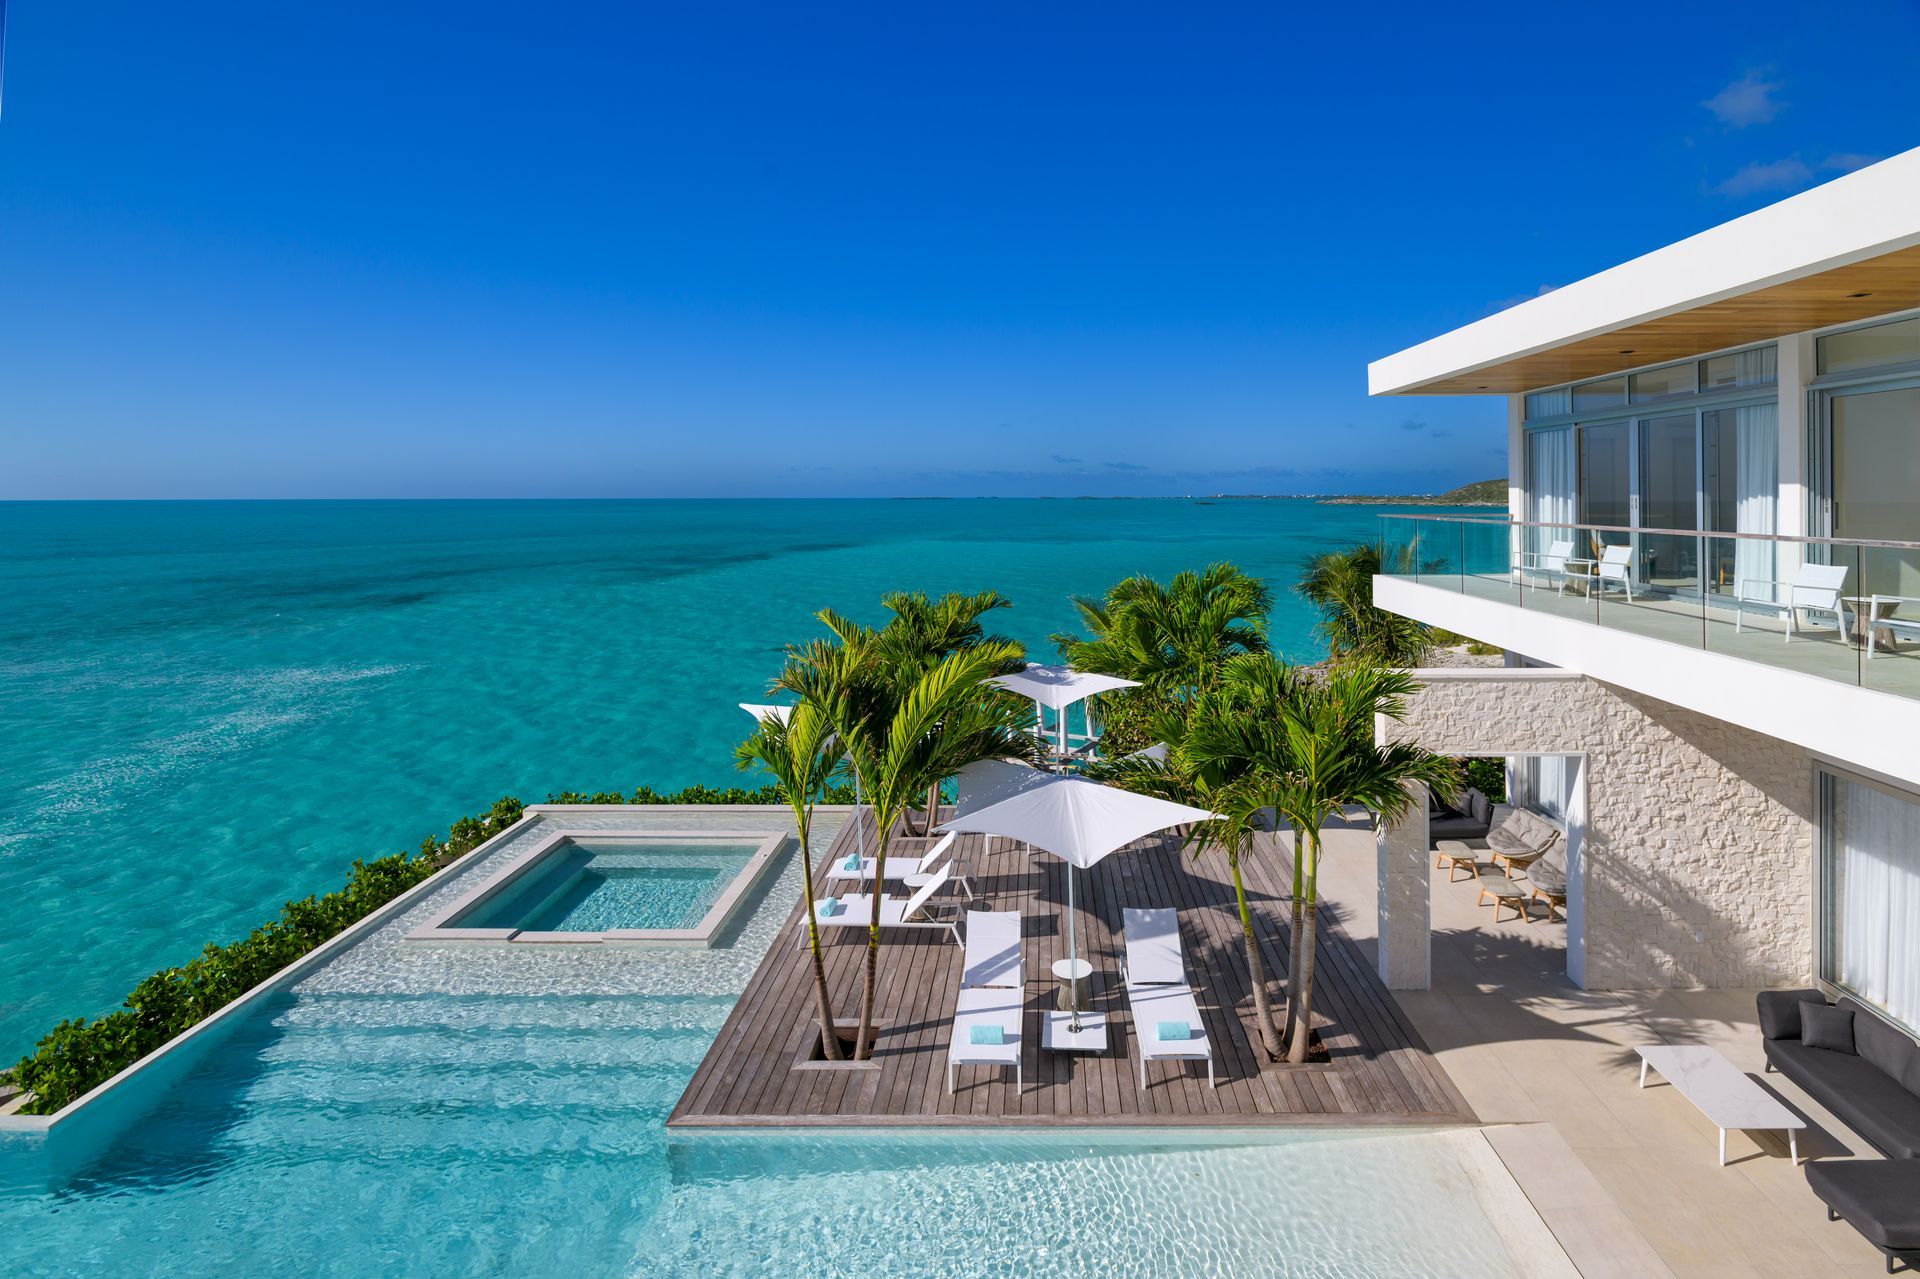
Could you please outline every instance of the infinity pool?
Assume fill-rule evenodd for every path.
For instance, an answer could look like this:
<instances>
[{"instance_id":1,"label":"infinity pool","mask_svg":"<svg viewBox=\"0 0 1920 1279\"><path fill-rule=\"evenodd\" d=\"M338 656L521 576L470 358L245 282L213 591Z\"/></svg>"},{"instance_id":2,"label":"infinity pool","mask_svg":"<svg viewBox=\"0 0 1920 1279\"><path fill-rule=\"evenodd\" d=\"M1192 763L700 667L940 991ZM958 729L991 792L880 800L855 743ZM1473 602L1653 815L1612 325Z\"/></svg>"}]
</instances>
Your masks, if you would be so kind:
<instances>
[{"instance_id":1,"label":"infinity pool","mask_svg":"<svg viewBox=\"0 0 1920 1279\"><path fill-rule=\"evenodd\" d=\"M692 947L429 945L410 936L554 837L545 824L518 835L282 993L249 1008L232 1034L99 1156L47 1186L0 1179L0 1275L549 1276L1006 1276L1570 1276L1557 1248L1478 1132L975 1132L951 1130L669 1134L664 1121L802 889L793 856L752 891L720 944ZM566 827L633 825L635 814L567 814ZM738 813L713 817L715 830L738 829Z\"/></svg>"}]
</instances>

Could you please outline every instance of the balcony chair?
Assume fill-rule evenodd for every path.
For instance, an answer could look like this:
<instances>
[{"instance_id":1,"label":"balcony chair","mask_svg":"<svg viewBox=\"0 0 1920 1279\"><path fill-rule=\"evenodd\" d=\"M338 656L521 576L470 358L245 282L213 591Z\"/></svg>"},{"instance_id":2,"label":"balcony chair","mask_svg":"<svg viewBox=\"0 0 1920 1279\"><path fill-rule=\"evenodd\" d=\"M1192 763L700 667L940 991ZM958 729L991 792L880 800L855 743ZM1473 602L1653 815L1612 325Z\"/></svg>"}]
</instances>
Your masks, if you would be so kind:
<instances>
[{"instance_id":1,"label":"balcony chair","mask_svg":"<svg viewBox=\"0 0 1920 1279\"><path fill-rule=\"evenodd\" d=\"M1920 604L1920 599L1895 595L1875 594L1868 600L1868 615L1865 640L1868 660L1873 658L1876 648L1874 637L1882 631L1889 635L1889 652L1896 651L1892 646L1902 637L1920 640L1920 617L1899 618L1891 616L1892 610L1902 604ZM1881 614L1884 605L1886 615Z\"/></svg>"},{"instance_id":2,"label":"balcony chair","mask_svg":"<svg viewBox=\"0 0 1920 1279\"><path fill-rule=\"evenodd\" d=\"M1605 546L1594 571L1595 577L1594 590L1602 597L1610 586L1623 590L1629 603L1633 602L1632 565L1632 548L1624 543Z\"/></svg>"},{"instance_id":3,"label":"balcony chair","mask_svg":"<svg viewBox=\"0 0 1920 1279\"><path fill-rule=\"evenodd\" d=\"M1574 542L1570 539L1552 541L1545 552L1520 551L1517 569L1521 582L1537 590L1541 582L1531 579L1543 579L1548 583L1556 585L1556 593L1563 595L1569 574L1568 562L1584 563L1588 561L1576 561L1573 556Z\"/></svg>"},{"instance_id":4,"label":"balcony chair","mask_svg":"<svg viewBox=\"0 0 1920 1279\"><path fill-rule=\"evenodd\" d=\"M1807 563L1801 566L1791 581L1743 578L1736 578L1736 631L1741 631L1747 605L1752 605L1781 612L1785 620L1783 642L1790 641L1796 629L1798 614L1824 614L1832 617L1837 631L1844 636L1849 629L1846 600L1843 596L1848 570L1845 565ZM1748 594L1749 586L1766 586L1770 593L1765 597ZM1785 602L1780 599L1780 587L1788 588Z\"/></svg>"}]
</instances>

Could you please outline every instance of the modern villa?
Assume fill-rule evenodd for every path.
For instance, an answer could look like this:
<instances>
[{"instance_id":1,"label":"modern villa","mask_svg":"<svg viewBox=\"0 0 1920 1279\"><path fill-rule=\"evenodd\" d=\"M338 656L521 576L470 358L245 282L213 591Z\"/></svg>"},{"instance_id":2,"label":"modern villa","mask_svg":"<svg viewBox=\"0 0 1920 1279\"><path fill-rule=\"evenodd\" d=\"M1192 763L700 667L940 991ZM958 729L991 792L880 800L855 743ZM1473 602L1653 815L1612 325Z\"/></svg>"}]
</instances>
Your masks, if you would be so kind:
<instances>
[{"instance_id":1,"label":"modern villa","mask_svg":"<svg viewBox=\"0 0 1920 1279\"><path fill-rule=\"evenodd\" d=\"M1384 517L1378 606L1505 650L1502 669L1430 672L1399 735L1456 755L1504 756L1515 799L1564 830L1565 977L1584 992L1812 987L1853 1012L1860 1063L1887 1054L1860 1088L1903 1087L1846 1124L1864 1140L1852 1152L1911 1156L1920 1069L1907 1068L1920 1022L1920 150L1910 151L1376 361L1368 370L1372 395L1506 397L1510 495L1506 518ZM1390 988L1423 991L1432 979L1433 856L1425 809L1378 838L1378 969ZM1900 1192L1910 1226L1920 1195L1910 1177ZM1777 1046L1762 997L1770 1067Z\"/></svg>"}]
</instances>

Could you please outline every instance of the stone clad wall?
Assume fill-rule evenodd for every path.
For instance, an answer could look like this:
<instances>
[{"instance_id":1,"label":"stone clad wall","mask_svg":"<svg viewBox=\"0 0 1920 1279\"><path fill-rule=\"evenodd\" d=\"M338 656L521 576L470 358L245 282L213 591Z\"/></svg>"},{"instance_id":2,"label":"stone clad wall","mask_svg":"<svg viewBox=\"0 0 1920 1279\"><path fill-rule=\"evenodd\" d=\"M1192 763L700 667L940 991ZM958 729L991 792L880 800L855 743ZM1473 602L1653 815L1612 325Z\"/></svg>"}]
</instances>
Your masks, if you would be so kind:
<instances>
[{"instance_id":1,"label":"stone clad wall","mask_svg":"<svg viewBox=\"0 0 1920 1279\"><path fill-rule=\"evenodd\" d=\"M1585 844L1584 984L1595 989L1685 986L1771 986L1806 982L1812 969L1812 763L1804 748L1573 673L1533 669L1426 672L1404 723L1383 725L1387 733L1450 754L1561 753L1587 755L1587 823Z\"/></svg>"}]
</instances>

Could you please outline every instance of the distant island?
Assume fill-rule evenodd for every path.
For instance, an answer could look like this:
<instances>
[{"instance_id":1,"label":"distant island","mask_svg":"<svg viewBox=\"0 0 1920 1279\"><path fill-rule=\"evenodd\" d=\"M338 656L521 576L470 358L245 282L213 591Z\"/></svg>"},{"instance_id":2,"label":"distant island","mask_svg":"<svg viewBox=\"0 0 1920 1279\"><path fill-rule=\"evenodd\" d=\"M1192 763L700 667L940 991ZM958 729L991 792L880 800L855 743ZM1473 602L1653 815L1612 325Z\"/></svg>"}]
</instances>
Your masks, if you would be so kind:
<instances>
[{"instance_id":1,"label":"distant island","mask_svg":"<svg viewBox=\"0 0 1920 1279\"><path fill-rule=\"evenodd\" d=\"M1319 500L1327 504L1482 506L1507 507L1509 498L1508 480L1503 477L1467 484L1440 495L1352 495L1323 497Z\"/></svg>"}]
</instances>

